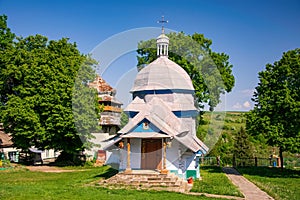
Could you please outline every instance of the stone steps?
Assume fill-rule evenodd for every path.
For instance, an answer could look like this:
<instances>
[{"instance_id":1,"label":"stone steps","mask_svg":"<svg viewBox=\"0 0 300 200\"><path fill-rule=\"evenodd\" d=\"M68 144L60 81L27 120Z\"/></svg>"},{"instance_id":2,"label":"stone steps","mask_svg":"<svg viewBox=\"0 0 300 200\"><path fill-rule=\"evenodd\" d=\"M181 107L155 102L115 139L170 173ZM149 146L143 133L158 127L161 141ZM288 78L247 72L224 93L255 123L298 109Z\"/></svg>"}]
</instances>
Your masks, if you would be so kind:
<instances>
[{"instance_id":1,"label":"stone steps","mask_svg":"<svg viewBox=\"0 0 300 200\"><path fill-rule=\"evenodd\" d=\"M186 192L190 190L192 186L192 185L188 184L187 181L184 180L171 173L165 174L161 174L157 172L155 173L150 172L146 173L141 172L143 171L139 171L137 172L129 173L125 173L121 172L110 178L102 181L101 184L103 186L118 187L133 187L139 189L147 189L164 190L182 192Z\"/></svg>"}]
</instances>

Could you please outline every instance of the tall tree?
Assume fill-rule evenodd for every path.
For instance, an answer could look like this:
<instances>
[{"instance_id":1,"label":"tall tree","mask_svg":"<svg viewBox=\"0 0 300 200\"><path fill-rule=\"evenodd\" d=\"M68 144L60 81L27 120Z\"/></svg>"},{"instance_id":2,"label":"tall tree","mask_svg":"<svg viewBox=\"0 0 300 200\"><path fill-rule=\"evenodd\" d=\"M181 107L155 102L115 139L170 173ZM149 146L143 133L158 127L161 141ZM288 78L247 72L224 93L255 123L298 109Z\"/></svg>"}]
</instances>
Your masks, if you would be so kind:
<instances>
[{"instance_id":1,"label":"tall tree","mask_svg":"<svg viewBox=\"0 0 300 200\"><path fill-rule=\"evenodd\" d=\"M245 127L241 127L236 136L235 139L233 152L234 162L235 162L234 165L236 164L239 166L245 166L250 158L253 158L253 154L252 147L250 142L249 137L244 128Z\"/></svg>"},{"instance_id":2,"label":"tall tree","mask_svg":"<svg viewBox=\"0 0 300 200\"><path fill-rule=\"evenodd\" d=\"M246 127L249 133L256 136L263 135L269 145L279 147L279 154L282 164L283 162L283 157L282 153L285 151L300 153L300 71L300 49L295 49L284 53L281 59L273 64L267 64L265 70L259 73L259 82L252 100L255 102L254 109L250 111L247 116Z\"/></svg>"},{"instance_id":3,"label":"tall tree","mask_svg":"<svg viewBox=\"0 0 300 200\"><path fill-rule=\"evenodd\" d=\"M12 55L11 51L13 50L13 47L15 36L10 30L7 25L7 16L3 15L0 15L0 74L2 74L2 70L4 69L7 64L9 64L10 57L6 55ZM4 99L7 97L4 97L0 89L0 109L3 105L2 102L6 100ZM3 81L4 80L0 79L0 85L3 85Z\"/></svg>"},{"instance_id":4,"label":"tall tree","mask_svg":"<svg viewBox=\"0 0 300 200\"><path fill-rule=\"evenodd\" d=\"M186 35L183 32L166 34L170 38L169 55L169 59L177 63L188 73L192 80L199 106L203 107L204 103L208 103L212 111L220 101L220 95L226 92L230 92L234 85L234 77L232 74L232 66L229 62L229 56L224 53L213 52L211 48L212 41L204 37L203 34L194 33L193 35ZM152 39L147 41L141 41L138 45L138 67L140 68L156 59L156 41Z\"/></svg>"},{"instance_id":5,"label":"tall tree","mask_svg":"<svg viewBox=\"0 0 300 200\"><path fill-rule=\"evenodd\" d=\"M95 73L92 66L96 63L87 56L80 54L75 44L70 43L64 38L57 41L49 41L46 37L39 35L24 38L18 37L19 38L8 37L11 42L5 42L11 46L3 50L0 55L0 61L1 65L0 74L0 104L1 105L0 113L6 132L10 133L15 146L22 149L27 149L32 146L39 148L61 150L70 154L80 151L89 146L86 143L91 136L91 132L98 127L97 118L98 108L96 91L88 88L86 81L95 79ZM5 37L2 30L0 37ZM1 18L5 22L6 18ZM85 113L80 111L85 109Z\"/></svg>"}]
</instances>

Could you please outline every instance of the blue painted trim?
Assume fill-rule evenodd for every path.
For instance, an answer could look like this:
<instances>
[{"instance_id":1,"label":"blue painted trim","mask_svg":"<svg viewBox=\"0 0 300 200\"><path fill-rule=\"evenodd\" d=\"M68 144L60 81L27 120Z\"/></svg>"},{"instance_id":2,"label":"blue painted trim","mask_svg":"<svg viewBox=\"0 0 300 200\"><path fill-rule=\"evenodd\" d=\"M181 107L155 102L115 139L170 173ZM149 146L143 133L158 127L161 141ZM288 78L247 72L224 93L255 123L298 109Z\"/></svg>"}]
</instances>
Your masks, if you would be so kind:
<instances>
[{"instance_id":1,"label":"blue painted trim","mask_svg":"<svg viewBox=\"0 0 300 200\"><path fill-rule=\"evenodd\" d=\"M201 156L203 153L204 155L208 152L203 149L202 151L200 150L197 152L196 153L197 156Z\"/></svg>"},{"instance_id":2,"label":"blue painted trim","mask_svg":"<svg viewBox=\"0 0 300 200\"><path fill-rule=\"evenodd\" d=\"M128 111L126 112L125 112L129 118L134 118L138 113L139 112L132 111Z\"/></svg>"},{"instance_id":3,"label":"blue painted trim","mask_svg":"<svg viewBox=\"0 0 300 200\"><path fill-rule=\"evenodd\" d=\"M161 90L149 90L137 91L133 92L133 99L137 96L151 94L168 94L177 93L190 94L194 94L194 90L177 89L163 89Z\"/></svg>"},{"instance_id":4,"label":"blue painted trim","mask_svg":"<svg viewBox=\"0 0 300 200\"><path fill-rule=\"evenodd\" d=\"M183 118L194 117L198 115L198 111L196 110L188 110L186 111L173 111L174 114L179 118Z\"/></svg>"},{"instance_id":5,"label":"blue painted trim","mask_svg":"<svg viewBox=\"0 0 300 200\"><path fill-rule=\"evenodd\" d=\"M147 119L143 119L142 121L137 124L138 125L134 127L130 132L161 132L160 129L155 126L149 121ZM148 123L148 129L145 129L144 124L144 123Z\"/></svg>"}]
</instances>

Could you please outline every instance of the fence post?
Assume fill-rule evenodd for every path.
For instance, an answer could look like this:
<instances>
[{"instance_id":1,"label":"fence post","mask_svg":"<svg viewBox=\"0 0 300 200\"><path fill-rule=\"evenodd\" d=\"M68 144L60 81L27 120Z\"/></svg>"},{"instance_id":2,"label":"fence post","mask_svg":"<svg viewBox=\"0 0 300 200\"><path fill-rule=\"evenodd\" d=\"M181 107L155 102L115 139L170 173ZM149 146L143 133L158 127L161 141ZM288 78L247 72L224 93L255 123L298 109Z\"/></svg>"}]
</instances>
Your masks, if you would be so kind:
<instances>
[{"instance_id":1,"label":"fence post","mask_svg":"<svg viewBox=\"0 0 300 200\"><path fill-rule=\"evenodd\" d=\"M257 167L258 166L257 157L255 157L255 167Z\"/></svg>"},{"instance_id":2,"label":"fence post","mask_svg":"<svg viewBox=\"0 0 300 200\"><path fill-rule=\"evenodd\" d=\"M234 154L233 157L233 167L236 167L236 158Z\"/></svg>"},{"instance_id":3,"label":"fence post","mask_svg":"<svg viewBox=\"0 0 300 200\"><path fill-rule=\"evenodd\" d=\"M216 158L217 162L217 166L220 166L220 156L217 156Z\"/></svg>"},{"instance_id":4,"label":"fence post","mask_svg":"<svg viewBox=\"0 0 300 200\"><path fill-rule=\"evenodd\" d=\"M277 159L277 167L281 167L281 163L282 164L279 156Z\"/></svg>"}]
</instances>

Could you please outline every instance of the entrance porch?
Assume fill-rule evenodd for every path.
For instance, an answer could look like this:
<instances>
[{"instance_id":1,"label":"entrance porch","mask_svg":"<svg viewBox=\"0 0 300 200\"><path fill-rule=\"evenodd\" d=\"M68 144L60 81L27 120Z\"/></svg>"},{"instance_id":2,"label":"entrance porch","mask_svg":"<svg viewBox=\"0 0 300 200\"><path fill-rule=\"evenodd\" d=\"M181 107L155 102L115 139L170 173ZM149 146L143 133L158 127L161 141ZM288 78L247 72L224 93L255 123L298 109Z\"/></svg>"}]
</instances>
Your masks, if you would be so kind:
<instances>
[{"instance_id":1,"label":"entrance porch","mask_svg":"<svg viewBox=\"0 0 300 200\"><path fill-rule=\"evenodd\" d=\"M125 173L130 173L134 170L153 170L162 173L168 173L168 170L166 168L166 160L167 142L166 138L124 138L124 149L122 159L123 166L120 167L122 172L122 168L125 169ZM126 163L126 169L124 164Z\"/></svg>"}]
</instances>

